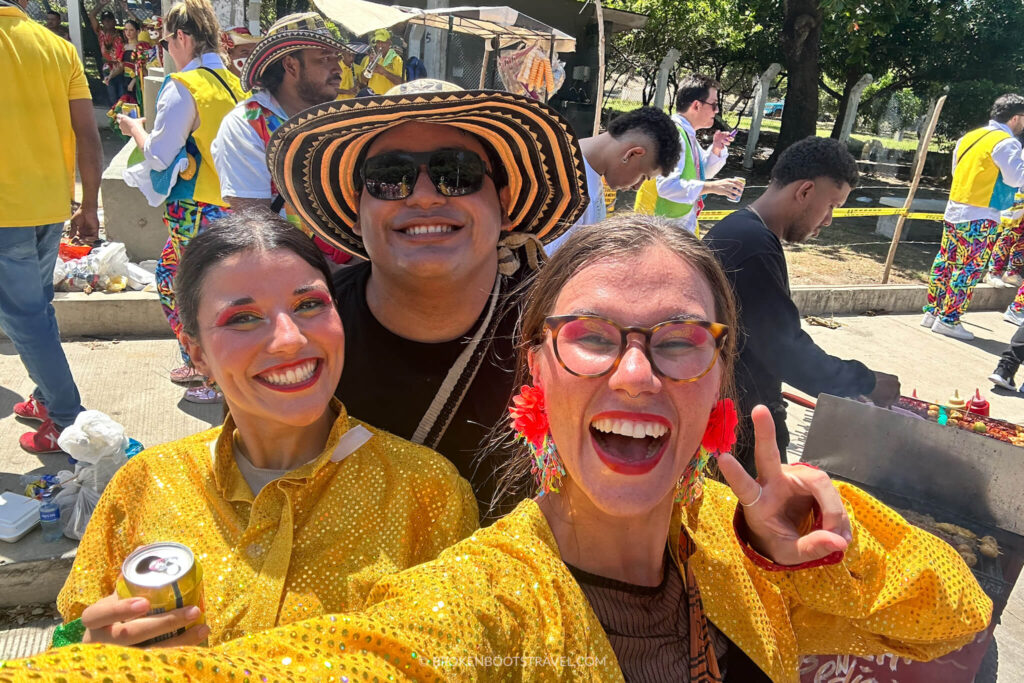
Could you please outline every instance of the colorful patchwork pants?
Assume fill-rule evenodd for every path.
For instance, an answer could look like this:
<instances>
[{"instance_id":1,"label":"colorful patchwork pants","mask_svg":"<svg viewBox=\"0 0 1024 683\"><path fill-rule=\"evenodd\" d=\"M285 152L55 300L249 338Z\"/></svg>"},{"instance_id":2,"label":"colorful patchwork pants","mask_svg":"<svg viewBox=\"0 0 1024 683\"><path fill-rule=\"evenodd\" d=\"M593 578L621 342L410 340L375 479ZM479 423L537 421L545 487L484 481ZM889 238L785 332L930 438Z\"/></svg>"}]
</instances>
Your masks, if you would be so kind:
<instances>
[{"instance_id":1,"label":"colorful patchwork pants","mask_svg":"<svg viewBox=\"0 0 1024 683\"><path fill-rule=\"evenodd\" d=\"M998 222L991 220L981 219L969 222L953 223L945 222L940 248L932 266L926 304L923 308L924 312L933 314L947 324L956 324L967 309L975 287L990 256L998 233Z\"/></svg>"},{"instance_id":2,"label":"colorful patchwork pants","mask_svg":"<svg viewBox=\"0 0 1024 683\"><path fill-rule=\"evenodd\" d=\"M1010 305L1010 309L1018 313L1024 312L1024 283L1018 290L1014 300Z\"/></svg>"},{"instance_id":3,"label":"colorful patchwork pants","mask_svg":"<svg viewBox=\"0 0 1024 683\"><path fill-rule=\"evenodd\" d=\"M179 339L179 345L184 363L189 363L190 359L180 343L182 324L178 316L174 291L174 279L185 248L192 239L206 229L211 221L229 215L224 207L191 200L179 200L165 204L164 221L169 231L169 238L163 250L156 269L156 284L160 299L161 306L173 332Z\"/></svg>"},{"instance_id":4,"label":"colorful patchwork pants","mask_svg":"<svg viewBox=\"0 0 1024 683\"><path fill-rule=\"evenodd\" d=\"M1004 225L992 254L992 259L988 269L991 273L1001 276L1008 271L1017 274L1024 273L1024 216L1010 225Z\"/></svg>"}]
</instances>

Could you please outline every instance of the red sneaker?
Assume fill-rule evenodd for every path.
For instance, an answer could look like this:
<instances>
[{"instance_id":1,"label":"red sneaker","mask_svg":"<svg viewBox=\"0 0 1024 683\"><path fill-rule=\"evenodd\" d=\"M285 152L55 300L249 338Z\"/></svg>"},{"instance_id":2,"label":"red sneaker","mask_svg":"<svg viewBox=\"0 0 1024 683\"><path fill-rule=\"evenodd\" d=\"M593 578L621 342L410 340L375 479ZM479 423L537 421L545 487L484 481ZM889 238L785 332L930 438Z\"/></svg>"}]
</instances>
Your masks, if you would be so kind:
<instances>
[{"instance_id":1,"label":"red sneaker","mask_svg":"<svg viewBox=\"0 0 1024 683\"><path fill-rule=\"evenodd\" d=\"M44 422L49 419L47 408L36 400L34 396L30 396L27 401L16 403L12 409L15 415L24 419L29 420Z\"/></svg>"},{"instance_id":2,"label":"red sneaker","mask_svg":"<svg viewBox=\"0 0 1024 683\"><path fill-rule=\"evenodd\" d=\"M59 453L63 451L58 444L57 440L60 432L52 420L47 419L40 426L37 431L25 433L20 437L19 442L22 448L31 453L38 454Z\"/></svg>"}]
</instances>

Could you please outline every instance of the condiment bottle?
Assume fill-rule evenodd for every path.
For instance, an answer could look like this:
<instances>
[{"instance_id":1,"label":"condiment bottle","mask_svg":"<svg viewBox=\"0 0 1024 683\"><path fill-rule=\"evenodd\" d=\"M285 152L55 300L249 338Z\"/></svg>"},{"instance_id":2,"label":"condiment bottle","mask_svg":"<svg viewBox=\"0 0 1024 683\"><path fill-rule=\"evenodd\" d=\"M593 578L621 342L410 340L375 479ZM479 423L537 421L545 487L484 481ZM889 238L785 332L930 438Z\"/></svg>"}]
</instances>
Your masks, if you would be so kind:
<instances>
[{"instance_id":1,"label":"condiment bottle","mask_svg":"<svg viewBox=\"0 0 1024 683\"><path fill-rule=\"evenodd\" d=\"M947 402L947 406L951 409L964 411L966 407L966 403L963 398L959 396L958 390L955 390L953 396L949 398Z\"/></svg>"},{"instance_id":2,"label":"condiment bottle","mask_svg":"<svg viewBox=\"0 0 1024 683\"><path fill-rule=\"evenodd\" d=\"M989 402L980 396L980 390L976 389L975 397L972 397L967 406L968 412L981 416L989 416L990 405Z\"/></svg>"}]
</instances>

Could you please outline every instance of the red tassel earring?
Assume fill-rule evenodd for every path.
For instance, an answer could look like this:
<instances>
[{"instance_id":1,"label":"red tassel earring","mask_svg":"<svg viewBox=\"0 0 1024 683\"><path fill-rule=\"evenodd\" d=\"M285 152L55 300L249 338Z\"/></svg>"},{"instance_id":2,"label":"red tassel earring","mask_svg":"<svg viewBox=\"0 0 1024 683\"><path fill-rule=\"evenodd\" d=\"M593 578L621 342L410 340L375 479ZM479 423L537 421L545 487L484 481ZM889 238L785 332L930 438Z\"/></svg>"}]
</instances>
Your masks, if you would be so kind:
<instances>
[{"instance_id":1,"label":"red tassel earring","mask_svg":"<svg viewBox=\"0 0 1024 683\"><path fill-rule=\"evenodd\" d=\"M509 409L511 426L516 433L516 441L522 440L527 446L532 456L532 472L538 487L538 496L542 496L549 492L558 492L561 479L565 474L550 433L543 392L539 387L524 385L512 400L513 405Z\"/></svg>"},{"instance_id":2,"label":"red tassel earring","mask_svg":"<svg viewBox=\"0 0 1024 683\"><path fill-rule=\"evenodd\" d=\"M710 460L722 453L730 452L736 440L735 430L738 424L738 418L732 399L722 399L716 403L710 414L708 423L697 454L688 464L678 483L676 501L688 505L700 497L703 491L704 472Z\"/></svg>"}]
</instances>

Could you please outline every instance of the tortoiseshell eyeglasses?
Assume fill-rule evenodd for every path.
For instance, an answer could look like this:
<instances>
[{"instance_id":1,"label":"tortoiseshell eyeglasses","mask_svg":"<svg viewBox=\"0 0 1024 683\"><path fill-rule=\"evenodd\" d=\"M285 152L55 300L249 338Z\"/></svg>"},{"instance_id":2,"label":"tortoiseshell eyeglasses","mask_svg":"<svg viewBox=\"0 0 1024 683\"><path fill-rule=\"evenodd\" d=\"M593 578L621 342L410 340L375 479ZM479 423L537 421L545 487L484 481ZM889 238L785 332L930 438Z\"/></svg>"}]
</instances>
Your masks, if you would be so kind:
<instances>
[{"instance_id":1,"label":"tortoiseshell eyeglasses","mask_svg":"<svg viewBox=\"0 0 1024 683\"><path fill-rule=\"evenodd\" d=\"M639 334L644 336L644 353L656 373L669 379L682 382L695 381L703 376L713 367L728 333L727 325L700 320L669 320L649 328L639 327L624 327L611 320L591 315L548 316L545 320L545 328L551 331L553 346L557 360L571 374L582 377L600 377L616 369L627 347L629 334Z\"/></svg>"}]
</instances>

